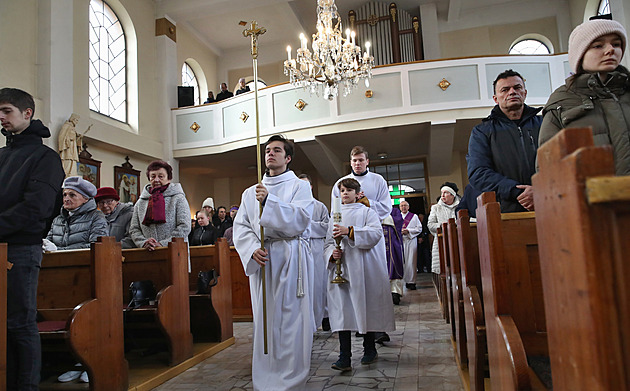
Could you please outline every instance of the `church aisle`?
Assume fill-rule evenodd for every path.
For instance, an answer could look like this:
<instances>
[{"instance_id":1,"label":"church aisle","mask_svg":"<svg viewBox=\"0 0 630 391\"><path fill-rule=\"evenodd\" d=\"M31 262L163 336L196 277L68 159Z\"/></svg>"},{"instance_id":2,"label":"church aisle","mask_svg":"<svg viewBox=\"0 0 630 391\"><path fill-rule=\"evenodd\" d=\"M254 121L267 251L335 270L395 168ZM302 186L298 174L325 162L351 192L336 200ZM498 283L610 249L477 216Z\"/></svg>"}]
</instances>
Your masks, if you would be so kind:
<instances>
[{"instance_id":1,"label":"church aisle","mask_svg":"<svg viewBox=\"0 0 630 391\"><path fill-rule=\"evenodd\" d=\"M459 375L450 338L450 326L442 319L435 291L429 274L418 274L417 291L407 291L399 306L395 306L397 331L390 333L391 341L377 346L379 356L376 363L364 367L359 362L362 355L362 340L353 336L352 364L353 370L343 374L330 368L331 364L337 360L339 346L336 334L320 331L315 334L312 353L311 372L306 389L310 391L328 390L332 391L353 390L401 390L464 391ZM209 390L252 390L251 375L252 323L234 323L234 333L237 343L230 347L156 388L157 391L176 390L204 391Z\"/></svg>"}]
</instances>

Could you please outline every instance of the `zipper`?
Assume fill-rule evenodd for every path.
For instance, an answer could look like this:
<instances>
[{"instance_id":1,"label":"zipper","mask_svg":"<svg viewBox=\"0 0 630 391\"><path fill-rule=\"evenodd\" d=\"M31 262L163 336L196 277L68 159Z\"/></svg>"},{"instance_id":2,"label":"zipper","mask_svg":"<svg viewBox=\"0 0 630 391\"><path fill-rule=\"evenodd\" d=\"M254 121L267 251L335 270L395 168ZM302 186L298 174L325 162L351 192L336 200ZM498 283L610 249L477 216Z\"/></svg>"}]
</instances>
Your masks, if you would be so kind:
<instances>
[{"instance_id":1,"label":"zipper","mask_svg":"<svg viewBox=\"0 0 630 391\"><path fill-rule=\"evenodd\" d=\"M523 132L520 126L518 126L518 132L519 130L521 144L524 155L524 159L527 166L527 169L529 173L530 171L530 165L527 153ZM530 133L529 137L530 136L532 144L533 146L533 139Z\"/></svg>"}]
</instances>

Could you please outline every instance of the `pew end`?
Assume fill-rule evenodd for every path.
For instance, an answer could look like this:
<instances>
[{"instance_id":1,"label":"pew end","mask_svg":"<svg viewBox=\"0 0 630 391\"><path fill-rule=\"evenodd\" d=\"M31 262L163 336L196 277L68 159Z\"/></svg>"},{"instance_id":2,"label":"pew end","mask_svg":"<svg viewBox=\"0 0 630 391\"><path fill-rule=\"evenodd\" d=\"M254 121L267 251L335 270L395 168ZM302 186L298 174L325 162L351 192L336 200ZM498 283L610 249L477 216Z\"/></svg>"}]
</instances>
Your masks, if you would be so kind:
<instances>
[{"instance_id":1,"label":"pew end","mask_svg":"<svg viewBox=\"0 0 630 391\"><path fill-rule=\"evenodd\" d=\"M494 193L484 193L478 197L477 220L477 227L480 263L483 286L483 301L485 316L489 363L492 388L500 390L530 390L541 384L542 379L546 384L546 389L551 387L550 370L543 365L549 357L547 338L545 311L534 212L502 214ZM541 379L532 374L532 369L536 370Z\"/></svg>"},{"instance_id":2,"label":"pew end","mask_svg":"<svg viewBox=\"0 0 630 391\"><path fill-rule=\"evenodd\" d=\"M465 326L470 384L471 391L481 391L485 389L484 381L487 364L487 348L485 319L482 296L482 286L478 247L476 223L470 224L468 210L459 210L457 221L457 236L460 258Z\"/></svg>"},{"instance_id":3,"label":"pew end","mask_svg":"<svg viewBox=\"0 0 630 391\"><path fill-rule=\"evenodd\" d=\"M122 284L121 245L112 237L100 237L96 243L92 243L90 250L75 250L45 254L40 273L40 283L38 287L38 312L43 322L38 324L43 345L51 344L55 350L64 344L88 373L90 380L89 387L91 391L120 390L128 390L128 364L124 356L122 312L119 305L122 300ZM59 290L57 283L61 280L67 282L67 278L71 278L72 283ZM82 295L84 300L75 306L68 305L74 300L80 300Z\"/></svg>"},{"instance_id":4,"label":"pew end","mask_svg":"<svg viewBox=\"0 0 630 391\"><path fill-rule=\"evenodd\" d=\"M534 194L541 258L541 263L554 386L556 390L589 390L597 391L630 389L630 337L627 332L630 316L630 264L627 259L630 252L630 177L615 177L615 164L611 146L594 146L591 128L563 129L539 149L539 172L533 176Z\"/></svg>"}]
</instances>

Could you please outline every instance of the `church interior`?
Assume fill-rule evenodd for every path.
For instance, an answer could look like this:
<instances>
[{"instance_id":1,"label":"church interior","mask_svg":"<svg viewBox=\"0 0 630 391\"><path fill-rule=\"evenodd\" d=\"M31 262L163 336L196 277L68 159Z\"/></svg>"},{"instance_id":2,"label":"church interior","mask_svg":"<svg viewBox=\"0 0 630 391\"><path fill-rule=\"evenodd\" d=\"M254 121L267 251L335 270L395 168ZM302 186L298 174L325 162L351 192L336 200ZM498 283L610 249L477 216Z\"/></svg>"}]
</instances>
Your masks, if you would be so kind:
<instances>
[{"instance_id":1,"label":"church interior","mask_svg":"<svg viewBox=\"0 0 630 391\"><path fill-rule=\"evenodd\" d=\"M7 0L0 1L0 86L18 88L32 93L36 105L35 116L49 128L53 136L43 142L56 151L62 126L75 113L80 155L76 173L98 185L128 192L128 200L133 202L148 183L144 170L152 160L166 160L173 168L173 181L182 184L193 219L206 197L213 197L215 206L239 205L243 191L257 181L257 130L263 142L273 134L282 134L296 144L291 168L297 174L308 174L313 180L313 196L330 208L330 193L337 179L350 173L349 151L360 144L369 152L369 168L386 179L395 206L405 199L415 214L426 214L439 197L442 182L455 182L462 191L468 183L466 155L472 128L486 118L494 106L492 79L507 68L519 71L525 78L528 106L541 107L570 74L567 54L570 31L593 15L609 13L626 28L630 28L630 2L624 0L400 0L391 1L335 0L343 28L355 25L361 51L371 50L374 60L370 79L355 81L346 97L342 88L331 99L293 82L285 69L288 60L297 58L301 32L308 43L316 30L317 0ZM309 389L344 390L376 389L399 390L479 390L468 374L475 367L462 363L452 313L449 324L442 303L446 294L427 274L418 274L418 292L410 292L396 311L399 348L383 354L383 368L364 375L356 373L340 382L329 371L329 355L336 350L334 338L317 332ZM234 312L234 336L218 355L190 365L182 375L164 375L140 389L253 389L247 371L251 362L251 319ZM216 99L224 82L229 92L236 92L242 77L251 91L216 102L204 103L211 91ZM245 32L261 26L266 31L257 36L257 57L252 57L252 37ZM527 389L549 389L538 380ZM626 55L621 64L629 68L630 56ZM423 360L423 354L437 354L432 360ZM398 366L401 360L410 360L407 367Z\"/></svg>"}]
</instances>

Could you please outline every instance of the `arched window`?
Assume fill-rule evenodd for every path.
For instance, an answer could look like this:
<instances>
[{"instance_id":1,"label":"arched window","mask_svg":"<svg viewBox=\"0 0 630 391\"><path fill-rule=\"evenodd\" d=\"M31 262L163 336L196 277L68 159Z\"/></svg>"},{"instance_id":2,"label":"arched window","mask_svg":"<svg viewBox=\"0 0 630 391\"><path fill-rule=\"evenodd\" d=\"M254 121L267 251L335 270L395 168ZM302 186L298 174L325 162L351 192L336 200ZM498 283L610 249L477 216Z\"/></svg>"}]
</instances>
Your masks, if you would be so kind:
<instances>
[{"instance_id":1,"label":"arched window","mask_svg":"<svg viewBox=\"0 0 630 391\"><path fill-rule=\"evenodd\" d=\"M509 50L509 54L516 55L522 55L545 54L550 54L549 47L539 40L535 39L523 39L514 44Z\"/></svg>"},{"instance_id":2,"label":"arched window","mask_svg":"<svg viewBox=\"0 0 630 391\"><path fill-rule=\"evenodd\" d=\"M127 122L127 87L126 64L126 48L125 35L121 24L118 18L111 8L102 0L90 0L89 19L89 109L122 122Z\"/></svg>"},{"instance_id":3,"label":"arched window","mask_svg":"<svg viewBox=\"0 0 630 391\"><path fill-rule=\"evenodd\" d=\"M610 14L611 12L610 7L609 0L601 0L598 7L598 15Z\"/></svg>"},{"instance_id":4,"label":"arched window","mask_svg":"<svg viewBox=\"0 0 630 391\"><path fill-rule=\"evenodd\" d=\"M193 70L188 63L184 63L182 67L182 86L189 86L194 87L194 104L197 105L201 104L200 100L199 89L199 83L197 78Z\"/></svg>"}]
</instances>

